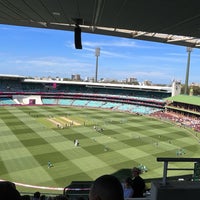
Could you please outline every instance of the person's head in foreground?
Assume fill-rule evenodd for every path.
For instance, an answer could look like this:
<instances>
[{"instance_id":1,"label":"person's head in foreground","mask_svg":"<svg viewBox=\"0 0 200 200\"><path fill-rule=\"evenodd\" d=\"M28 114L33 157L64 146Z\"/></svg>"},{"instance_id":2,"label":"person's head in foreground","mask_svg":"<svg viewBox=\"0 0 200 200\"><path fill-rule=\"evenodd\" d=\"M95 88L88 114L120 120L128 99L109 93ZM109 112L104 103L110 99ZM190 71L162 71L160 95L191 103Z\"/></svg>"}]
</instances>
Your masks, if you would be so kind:
<instances>
[{"instance_id":1,"label":"person's head in foreground","mask_svg":"<svg viewBox=\"0 0 200 200\"><path fill-rule=\"evenodd\" d=\"M0 183L0 199L5 200L21 200L21 197L20 193L16 190L16 188L15 184L9 181L3 181L1 182Z\"/></svg>"},{"instance_id":2,"label":"person's head in foreground","mask_svg":"<svg viewBox=\"0 0 200 200\"><path fill-rule=\"evenodd\" d=\"M111 175L102 175L95 180L91 187L91 189L89 195L89 200L124 200L123 194L123 190L122 186L120 182L115 176Z\"/></svg>"}]
</instances>

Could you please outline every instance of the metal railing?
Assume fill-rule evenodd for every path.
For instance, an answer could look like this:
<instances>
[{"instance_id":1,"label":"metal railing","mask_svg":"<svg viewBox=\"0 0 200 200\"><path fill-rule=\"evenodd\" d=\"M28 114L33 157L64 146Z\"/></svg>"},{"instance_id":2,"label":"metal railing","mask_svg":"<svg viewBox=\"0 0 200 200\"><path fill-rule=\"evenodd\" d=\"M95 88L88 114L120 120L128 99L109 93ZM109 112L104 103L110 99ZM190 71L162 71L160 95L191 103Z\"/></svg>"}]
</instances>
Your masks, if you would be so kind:
<instances>
[{"instance_id":1,"label":"metal railing","mask_svg":"<svg viewBox=\"0 0 200 200\"><path fill-rule=\"evenodd\" d=\"M164 162L163 175L163 179L162 181L163 185L166 185L167 173L168 170L194 170L194 168L168 168L168 163L171 162L187 162L200 163L200 158L173 158L161 157L156 159L158 160L156 161L160 162Z\"/></svg>"}]
</instances>

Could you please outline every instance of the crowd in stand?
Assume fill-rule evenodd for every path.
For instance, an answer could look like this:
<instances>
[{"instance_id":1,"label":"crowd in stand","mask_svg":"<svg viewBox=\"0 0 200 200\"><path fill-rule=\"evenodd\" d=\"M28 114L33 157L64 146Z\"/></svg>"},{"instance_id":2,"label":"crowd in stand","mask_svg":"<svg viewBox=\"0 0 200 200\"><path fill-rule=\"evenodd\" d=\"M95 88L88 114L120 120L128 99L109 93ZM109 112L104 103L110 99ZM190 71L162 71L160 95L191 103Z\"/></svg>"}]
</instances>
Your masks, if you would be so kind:
<instances>
[{"instance_id":1,"label":"crowd in stand","mask_svg":"<svg viewBox=\"0 0 200 200\"><path fill-rule=\"evenodd\" d=\"M68 200L68 198L64 195L58 195L54 197L50 196L41 195L40 191L39 193L38 191L33 194L33 196L29 195L21 195L19 191L16 189L16 185L12 182L8 181L1 181L0 184L0 199L3 200Z\"/></svg>"},{"instance_id":2,"label":"crowd in stand","mask_svg":"<svg viewBox=\"0 0 200 200\"><path fill-rule=\"evenodd\" d=\"M169 103L169 107L170 106L177 108L187 110L189 111L198 112L196 113L200 112L200 106L196 105L189 104L178 102L171 102L173 103Z\"/></svg>"},{"instance_id":3,"label":"crowd in stand","mask_svg":"<svg viewBox=\"0 0 200 200\"><path fill-rule=\"evenodd\" d=\"M187 127L191 128L195 131L200 132L200 119L199 117L191 116L186 116L180 113L176 112L169 111L171 112L166 111L164 112L156 112L151 114L151 116L153 116L163 120L168 120L177 124L178 125L182 126L183 127Z\"/></svg>"}]
</instances>

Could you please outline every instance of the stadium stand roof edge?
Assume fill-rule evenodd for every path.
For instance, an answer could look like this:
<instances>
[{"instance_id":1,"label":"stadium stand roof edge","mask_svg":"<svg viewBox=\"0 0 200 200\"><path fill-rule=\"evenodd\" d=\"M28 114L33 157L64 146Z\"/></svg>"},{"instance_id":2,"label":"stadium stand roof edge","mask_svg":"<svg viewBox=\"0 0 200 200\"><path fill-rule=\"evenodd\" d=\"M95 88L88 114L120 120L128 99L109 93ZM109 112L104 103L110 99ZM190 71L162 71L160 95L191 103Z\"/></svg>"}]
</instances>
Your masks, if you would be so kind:
<instances>
[{"instance_id":1,"label":"stadium stand roof edge","mask_svg":"<svg viewBox=\"0 0 200 200\"><path fill-rule=\"evenodd\" d=\"M200 98L199 96L195 96L181 95L176 95L178 96L174 96L172 97L166 98L166 100L171 101L183 103L194 105L200 106Z\"/></svg>"},{"instance_id":2,"label":"stadium stand roof edge","mask_svg":"<svg viewBox=\"0 0 200 200\"><path fill-rule=\"evenodd\" d=\"M0 74L0 78L16 78L23 79L27 77L24 76L16 75L4 74Z\"/></svg>"},{"instance_id":3,"label":"stadium stand roof edge","mask_svg":"<svg viewBox=\"0 0 200 200\"><path fill-rule=\"evenodd\" d=\"M42 80L28 79L24 79L23 82L42 83L48 83L67 84L82 85L86 85L88 87L105 87L103 88L109 87L118 88L123 89L121 88L128 89L132 89L130 88L137 89L149 90L170 92L172 91L172 87L160 86L150 86L136 85L120 84L102 83L84 82L69 81L65 81L47 80Z\"/></svg>"}]
</instances>

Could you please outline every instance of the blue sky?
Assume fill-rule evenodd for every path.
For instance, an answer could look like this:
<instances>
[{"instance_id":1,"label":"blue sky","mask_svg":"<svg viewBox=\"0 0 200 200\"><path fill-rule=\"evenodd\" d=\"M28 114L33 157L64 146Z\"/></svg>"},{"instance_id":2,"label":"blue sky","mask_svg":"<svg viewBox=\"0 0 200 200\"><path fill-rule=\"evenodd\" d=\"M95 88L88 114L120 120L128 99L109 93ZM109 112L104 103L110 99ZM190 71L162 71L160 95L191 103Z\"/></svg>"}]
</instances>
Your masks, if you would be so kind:
<instances>
[{"instance_id":1,"label":"blue sky","mask_svg":"<svg viewBox=\"0 0 200 200\"><path fill-rule=\"evenodd\" d=\"M83 50L78 50L74 48L74 33L69 31L50 30L44 29L3 25L0 25L0 74L11 74L15 75L47 77L49 76L54 77L70 78L72 74L80 74L83 79L86 77L95 77L95 69L96 65L95 48L99 47L101 49L100 53L98 69L98 79L103 78L115 79L120 81L132 77L136 78L141 82L148 79L154 83L163 83L170 84L173 79L179 80L184 84L187 62L187 56L186 47L131 39L91 34L82 33L82 42ZM193 49L191 55L189 83L195 82L200 83L199 73L200 71L200 49Z\"/></svg>"}]
</instances>

